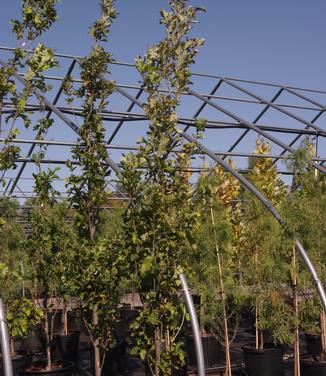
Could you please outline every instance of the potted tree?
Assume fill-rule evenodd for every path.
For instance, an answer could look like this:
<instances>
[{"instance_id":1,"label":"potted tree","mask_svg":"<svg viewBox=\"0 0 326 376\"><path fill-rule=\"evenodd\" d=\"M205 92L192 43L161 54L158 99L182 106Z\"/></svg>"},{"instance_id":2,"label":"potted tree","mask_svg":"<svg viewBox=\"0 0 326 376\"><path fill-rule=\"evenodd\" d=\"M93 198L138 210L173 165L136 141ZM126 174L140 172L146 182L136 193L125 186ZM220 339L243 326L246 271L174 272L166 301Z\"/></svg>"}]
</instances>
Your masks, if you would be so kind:
<instances>
[{"instance_id":1,"label":"potted tree","mask_svg":"<svg viewBox=\"0 0 326 376\"><path fill-rule=\"evenodd\" d=\"M231 375L230 344L235 335L240 313L241 290L239 286L238 270L239 266L235 261L238 250L233 233L240 224L235 220L238 213L238 204L236 200L239 195L239 183L229 174L218 167L214 167L208 175L202 175L197 183L194 199L200 214L197 243L197 251L193 255L192 271L193 271L195 289L200 298L200 306L199 317L206 366L211 366L221 361L220 344L225 347L225 355L226 375Z\"/></svg>"},{"instance_id":2,"label":"potted tree","mask_svg":"<svg viewBox=\"0 0 326 376\"><path fill-rule=\"evenodd\" d=\"M302 240L312 259L320 276L325 276L325 255L326 236L325 229L322 223L325 213L326 208L325 179L324 175L320 175L311 168L308 163L315 154L315 150L313 145L307 138L294 153L290 154L286 162L287 166L294 174L291 192L284 206L284 210L287 220L296 236ZM326 372L326 323L325 314L317 296L313 282L300 263L299 265L299 277L298 281L301 295L301 299L298 304L298 321L300 326L306 333L307 351L311 358L301 360L302 375L320 375Z\"/></svg>"},{"instance_id":3,"label":"potted tree","mask_svg":"<svg viewBox=\"0 0 326 376\"><path fill-rule=\"evenodd\" d=\"M286 295L287 290L286 285L288 272L287 255L281 246L282 233L277 223L254 197L246 195L246 204L244 210L244 219L246 227L246 242L247 248L246 257L248 262L244 266L244 282L248 287L249 297L248 301L255 314L255 347L244 347L246 370L251 375L279 375L282 371L283 348L278 345L292 341L292 329L293 325L291 308L287 302ZM270 145L260 137L256 140L256 151L257 157L251 158L249 166L249 178L277 208L280 205L285 194L285 188L271 159L262 156L270 151ZM267 331L269 338L264 337ZM267 346L268 341L273 345Z\"/></svg>"},{"instance_id":4,"label":"potted tree","mask_svg":"<svg viewBox=\"0 0 326 376\"><path fill-rule=\"evenodd\" d=\"M90 54L79 60L81 83L76 89L68 77L65 88L67 99L70 103L75 100L83 102L82 108L83 124L79 127L80 144L72 149L72 157L80 163L78 169L70 165L72 172L67 183L70 201L75 211L75 225L79 239L78 250L74 255L73 288L79 301L83 319L92 341L92 357L94 373L97 376L107 372L105 359L110 356L109 350L115 343L114 328L121 292L120 286L124 275L124 264L125 258L117 239L117 235L103 233L103 223L105 218L102 214L102 208L109 198L107 190L107 179L111 172L107 162L109 157L105 143L105 131L101 117L101 113L108 104L108 98L113 92L115 83L104 78L109 74L109 64L112 60L111 56L101 44L107 40L111 25L117 14L113 0L101 0L101 16L94 23L90 29L90 34L94 41Z\"/></svg>"},{"instance_id":5,"label":"potted tree","mask_svg":"<svg viewBox=\"0 0 326 376\"><path fill-rule=\"evenodd\" d=\"M18 375L18 369L23 366L28 364L30 359L23 353L18 350L15 346L15 342L23 340L26 338L30 330L39 323L42 317L42 311L34 305L31 300L21 295L23 290L21 288L23 279L20 272L14 270L12 266L10 267L3 263L0 263L0 272L1 294L4 302L6 313L10 340L10 344L14 375Z\"/></svg>"},{"instance_id":6,"label":"potted tree","mask_svg":"<svg viewBox=\"0 0 326 376\"><path fill-rule=\"evenodd\" d=\"M77 311L77 307L76 294L74 281L75 253L77 249L77 241L76 232L73 226L74 217L72 211L68 202L63 201L55 205L53 215L60 224L60 237L61 239L57 256L57 262L54 268L55 276L57 283L56 293L57 307L55 313L60 309L61 313L61 329L58 333L54 327L55 314L53 318L52 330L53 334L54 356L56 360L62 360L71 361L76 364L78 360L79 350L79 344L80 330L71 330L68 326L68 315L72 310Z\"/></svg>"},{"instance_id":7,"label":"potted tree","mask_svg":"<svg viewBox=\"0 0 326 376\"><path fill-rule=\"evenodd\" d=\"M0 206L1 210L0 219L0 236L2 240L0 246L0 260L7 265L12 266L18 267L18 265L24 261L24 253L21 249L21 245L24 239L24 232L19 222L19 217L22 213L18 201L7 197L0 197Z\"/></svg>"},{"instance_id":8,"label":"potted tree","mask_svg":"<svg viewBox=\"0 0 326 376\"><path fill-rule=\"evenodd\" d=\"M29 367L22 370L21 374L27 375L43 372L51 373L62 372L67 374L71 374L72 363L66 362L52 362L51 345L53 333L51 329L50 320L52 308L52 303L56 295L57 288L56 267L61 256L62 242L66 241L64 237L66 234L62 225L64 218L57 216L55 210L57 192L52 186L53 180L57 178L56 171L49 169L46 171L40 171L34 175L35 181L34 190L36 194L34 201L34 206L29 214L28 219L31 229L26 241L25 248L28 254L30 267L31 289L31 293L33 301L43 312L42 325L42 329L45 341L46 360L39 363L33 364Z\"/></svg>"},{"instance_id":9,"label":"potted tree","mask_svg":"<svg viewBox=\"0 0 326 376\"><path fill-rule=\"evenodd\" d=\"M136 65L143 79L147 100L143 107L150 123L146 137L142 139L139 153L127 155L122 162L121 183L132 200L124 216L124 245L132 262L132 276L145 305L131 327L135 345L132 351L146 361L148 368L153 375L170 374L174 368L181 370L184 362L183 344L179 337L183 314L183 310L180 303L179 280L178 274L182 267L187 267L187 255L192 249L194 242L192 230L196 223L197 214L191 199L191 187L188 174L183 172L194 150L193 145L183 143L177 131L177 109L182 93L190 82L190 66L196 53L196 48L204 42L200 39L187 37L188 33L199 9L186 5L186 1L173 0L171 4L172 11L163 10L161 22L166 28L166 37L158 44L150 48L144 57L136 58ZM177 154L173 152L175 148L181 148L182 152ZM168 91L163 93L159 90L163 87Z\"/></svg>"}]
</instances>

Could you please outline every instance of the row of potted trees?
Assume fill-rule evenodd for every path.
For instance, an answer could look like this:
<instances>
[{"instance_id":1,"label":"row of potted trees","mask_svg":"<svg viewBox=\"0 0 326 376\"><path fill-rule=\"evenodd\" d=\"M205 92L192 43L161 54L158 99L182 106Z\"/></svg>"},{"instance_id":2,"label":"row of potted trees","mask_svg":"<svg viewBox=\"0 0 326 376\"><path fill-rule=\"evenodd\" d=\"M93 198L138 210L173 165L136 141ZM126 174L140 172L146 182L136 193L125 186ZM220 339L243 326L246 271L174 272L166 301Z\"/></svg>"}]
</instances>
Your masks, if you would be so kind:
<instances>
[{"instance_id":1,"label":"row of potted trees","mask_svg":"<svg viewBox=\"0 0 326 376\"><path fill-rule=\"evenodd\" d=\"M320 340L319 349L312 351L312 359L302 363L303 373L311 365L316 369L323 366L325 325L324 314L314 291L312 282L297 257L291 241L265 213L260 204L243 193L235 179L216 167L207 175L203 175L198 182L192 203L191 218L198 217L192 226L195 238L192 251L185 254L189 267L192 285L200 298L199 318L204 341L212 335L223 344L226 352L226 369L231 375L230 345L243 311L252 310L255 323L255 351L245 348L245 356L248 362L248 372L255 374L258 362L266 346L274 368L273 375L281 371L274 358L282 359L282 349L270 345L293 344L298 357L298 331L304 330ZM134 267L128 249L116 247L117 256L110 259L108 250L113 249L114 240L121 241L121 234L132 216L114 218L116 230L112 232L110 241L103 239L95 253L81 252L80 235L66 220L69 212L74 216L79 214L65 204L56 202L52 183L56 176L54 171L35 173L35 190L37 196L27 217L30 226L28 236L24 235L17 222L18 205L7 199L2 200L4 211L1 221L1 234L12 242L3 242L1 271L2 281L2 292L8 312L8 322L12 338L25 337L29 330L41 323L45 337L47 360L47 368L51 368L51 342L53 335L51 324L51 298L61 298L63 315L62 334L67 335L67 301L77 297L88 330L93 340L108 341L99 344L100 356L104 355L108 343L112 343L112 331L117 315L117 304L104 301L110 295L117 303L122 292L131 287L121 278L116 277L123 264L127 270ZM266 189L266 195L280 205L289 222L296 230L313 256L319 272L323 276L324 260L323 245L325 233L317 227L325 209L324 181L309 170L295 173L293 192L287 192L269 158L263 157L264 153L269 153L269 144L258 138L256 153L262 155L251 162L252 180ZM136 345L133 351L146 359L139 332L140 328L155 326L156 320L151 316L149 324L145 321L146 306L132 327ZM140 266L141 280L137 282L137 275L133 274L133 284L146 302L151 291L140 284L149 267L146 260ZM102 321L94 319L94 304L104 303ZM107 227L113 222L110 216L105 221ZM296 357L296 373L301 368ZM188 178L183 174L181 185ZM148 359L148 364L155 364L155 360ZM311 204L318 199L318 206ZM23 257L19 256L23 248ZM127 259L132 266L127 266Z\"/></svg>"},{"instance_id":2,"label":"row of potted trees","mask_svg":"<svg viewBox=\"0 0 326 376\"><path fill-rule=\"evenodd\" d=\"M236 312L252 312L255 331L255 343L253 348L244 348L248 374L279 375L281 371L284 347L274 347L278 345L293 344L295 356L295 375L303 375L323 374L325 370L324 312L316 295L313 282L301 260L298 260L293 242L293 233L303 241L318 270L320 276L324 276L325 254L325 232L319 222L325 213L325 176L316 175L312 168L307 167L312 157L313 146L307 139L294 154L289 156L286 162L294 174L293 185L289 189L281 180L272 159L264 156L270 152L270 144L258 137L255 152L258 156L249 160L249 173L248 177L285 217L290 227L283 231L258 200L240 189L238 184L231 175L217 167L199 180L196 190L203 216L202 223L203 228L199 233L202 256L197 262L194 283L198 287L203 303L200 316L208 318L207 326L203 326L203 335L207 330L214 334L214 327L219 322L220 330L219 339L226 351L226 374L231 374L228 338L232 338L229 327L234 325ZM313 355L313 359L302 361L300 368L299 347L299 330L314 333L313 338L318 338L320 344L317 351L312 353L308 346L308 353ZM213 325L208 314L204 312L205 301L209 296L213 296L213 300L220 308L219 318L214 317ZM214 216L220 219L214 222ZM225 299L228 303L225 309Z\"/></svg>"},{"instance_id":3,"label":"row of potted trees","mask_svg":"<svg viewBox=\"0 0 326 376\"><path fill-rule=\"evenodd\" d=\"M24 287L30 297L22 305L12 304L10 289L6 301L9 319L28 323L19 335L25 335L30 327L40 321L44 333L46 353L45 370L53 370L60 365L52 362L51 299L61 297L63 312L63 335L67 335L67 307L70 300L75 299L93 346L94 372L96 376L103 374L108 350L114 343L114 328L118 315L118 304L122 293L131 289L141 295L144 306L131 328L134 343L133 352L147 362L148 368L153 375L170 374L173 369L181 369L185 361L181 336L185 313L180 297L178 273L184 270L189 274L194 290L200 297L199 315L203 339L214 335L225 347L226 376L232 375L230 345L244 310L253 314L256 340L254 350L244 349L249 374L280 374L274 358L282 359L282 352L277 348L267 349L272 356L268 370L255 370L267 341L272 344L295 343L295 376L300 372L298 333L305 326L316 333L321 323L322 352L316 355L313 364L325 355L325 315L314 298L314 288L295 252L292 236L283 232L258 201L240 188L239 184L231 175L216 167L208 174L200 177L194 189L187 169L195 152L195 145L183 142L177 130L177 110L182 94L190 83L190 66L203 40L187 36L200 8L188 6L184 0L171 2L171 11L162 11L162 23L166 29L166 37L158 44L149 48L145 56L136 58L136 65L142 77L147 95L144 111L150 122L146 137L140 143L139 153L124 156L119 181L123 195L128 198L128 203L115 208L115 215L109 216L102 208L111 200L105 184L111 171L108 165L109 156L105 144L105 131L100 114L116 84L106 79L111 58L102 45L108 38L110 26L117 14L112 0L101 0L101 17L89 29L95 43L89 55L79 60L81 83L77 88L69 76L63 85L68 104L82 103L82 124L78 129L80 144L72 149L72 156L78 165L67 162L72 172L67 183L69 203L58 203L55 188L56 170L42 171L38 162L44 154L42 147L34 157L39 171L34 174L36 199L30 202L33 207L27 217L31 230L19 247L8 235L7 253L3 254L5 280L16 279L10 286L20 296ZM314 257L320 275L325 275L325 234L321 224L325 209L325 182L323 176L317 176L307 166L310 158L309 145L303 146L295 155L289 156L288 165L295 173L291 192L281 181L272 160L264 155L270 152L270 145L259 137L256 148L257 156L249 161L249 178L285 216L291 227ZM10 94L17 104L16 113L9 119L14 129L20 117L27 126L30 122L23 108L34 87L47 92L41 72L56 65L52 50L38 44L31 56L24 51L25 39L31 43L56 20L55 0L43 3L35 2L35 9L27 2L23 2L23 21L14 21L14 31L22 44L6 68L1 70L1 79L0 98ZM12 131L0 156L1 169L11 168L19 151L12 147L16 132ZM25 90L18 92L11 74L18 65L28 67ZM45 135L52 122L45 118L35 125L40 137ZM24 251L24 256L13 261L14 248ZM11 225L15 221L7 215L7 231L18 231ZM200 137L205 121L198 121L196 137ZM20 280L16 270L22 261L24 276ZM18 331L12 323L12 336Z\"/></svg>"},{"instance_id":4,"label":"row of potted trees","mask_svg":"<svg viewBox=\"0 0 326 376\"><path fill-rule=\"evenodd\" d=\"M270 348L271 344L295 344L294 349L298 352L298 331L303 330L319 339L319 349L310 351L313 357L309 364L302 362L304 370L310 363L316 368L324 358L325 318L315 293L312 282L297 257L291 243L272 220L267 217L260 205L241 191L237 181L218 168L214 168L209 175L200 177L194 196L191 217L195 214L197 221L192 227L195 231L194 249L186 255L192 284L200 299L199 317L203 340L213 335L225 346L227 370L231 374L229 348L243 311L253 310L256 337L254 354L261 354L266 346L272 355L282 358L282 350ZM69 299L77 298L88 330L94 341L99 337L104 342L111 334L111 340L98 346L104 355L107 343L112 343L112 331L117 315L116 303L104 302L108 295L118 302L122 292L128 290L128 284L119 276L120 284L115 282L119 268L131 261L127 249L117 251L116 259L110 258L108 250L113 247L115 235L117 243L127 223L122 217L106 218L107 227L112 223L116 228L109 242L103 239L95 253L81 252L80 235L67 220L67 213L72 211L66 204L55 201L52 183L56 176L54 171L41 172L35 176L35 188L38 198L33 201L33 208L27 216L30 227L28 236L24 235L17 221L18 205L7 199L1 200L4 211L1 221L1 232L4 239L11 237L11 242L4 242L2 246L1 283L3 295L8 313L8 322L12 338L25 337L30 329L41 323L45 337L48 367L52 367L51 342L53 335L51 324L51 298L61 299L63 316L62 334L67 335L67 304ZM309 170L294 179L295 184L301 184L292 192L287 193L283 184L277 177L277 171L263 155L269 152L269 146L260 138L257 142L257 155L262 154L253 163L252 174L265 183L272 201L274 193L290 224L294 226L313 256L319 272L323 275L324 262L323 245L325 241L323 231L318 229L324 210L324 181ZM133 326L136 345L133 351L145 358L139 333L141 323L146 327L145 308ZM94 324L93 304L99 304L101 296L104 315ZM136 286L145 302L150 291L140 284ZM149 267L147 260L140 265L141 280ZM249 349L245 349L246 359L254 356ZM133 289L137 281L137 276L133 275ZM152 315L150 325L154 325L155 321ZM113 313L109 322L108 312ZM318 205L310 205L318 199ZM296 362L295 366L298 370L301 366ZM104 297L103 291L110 292Z\"/></svg>"}]
</instances>

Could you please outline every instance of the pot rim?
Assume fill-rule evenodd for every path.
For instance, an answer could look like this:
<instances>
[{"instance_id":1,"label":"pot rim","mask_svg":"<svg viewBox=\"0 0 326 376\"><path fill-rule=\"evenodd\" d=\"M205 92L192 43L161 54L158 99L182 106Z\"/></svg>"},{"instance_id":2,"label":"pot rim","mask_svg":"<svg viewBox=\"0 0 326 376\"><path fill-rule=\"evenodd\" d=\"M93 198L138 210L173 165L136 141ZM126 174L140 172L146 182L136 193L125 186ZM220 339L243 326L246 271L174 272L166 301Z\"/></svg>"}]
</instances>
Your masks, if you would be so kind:
<instances>
[{"instance_id":1,"label":"pot rim","mask_svg":"<svg viewBox=\"0 0 326 376\"><path fill-rule=\"evenodd\" d=\"M33 363L27 367L26 366L19 369L19 371L20 371L26 374L31 373L29 374L39 373L37 374L42 374L59 373L64 372L74 367L74 363L70 361L64 361L62 362L62 366L61 368L51 369L50 370L44 369L36 369L34 370L30 369L30 370L26 368L33 366Z\"/></svg>"},{"instance_id":2,"label":"pot rim","mask_svg":"<svg viewBox=\"0 0 326 376\"><path fill-rule=\"evenodd\" d=\"M245 345L241 347L244 352L249 352L259 354L276 352L280 352L283 353L283 348L279 345L278 345L274 347L269 347L261 349L257 349L251 345Z\"/></svg>"}]
</instances>

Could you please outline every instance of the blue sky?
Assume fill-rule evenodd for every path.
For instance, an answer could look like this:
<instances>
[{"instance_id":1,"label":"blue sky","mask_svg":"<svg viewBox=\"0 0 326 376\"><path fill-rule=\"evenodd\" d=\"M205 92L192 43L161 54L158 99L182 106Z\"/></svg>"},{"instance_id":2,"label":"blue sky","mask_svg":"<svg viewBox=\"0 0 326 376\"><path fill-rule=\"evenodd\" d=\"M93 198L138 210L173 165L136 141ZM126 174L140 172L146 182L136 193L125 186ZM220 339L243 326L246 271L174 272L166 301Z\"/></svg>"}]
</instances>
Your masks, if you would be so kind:
<instances>
[{"instance_id":1,"label":"blue sky","mask_svg":"<svg viewBox=\"0 0 326 376\"><path fill-rule=\"evenodd\" d=\"M204 6L208 13L200 15L200 24L196 25L194 33L205 38L206 42L199 55L194 70L230 76L271 81L322 88L326 85L325 62L326 58L325 47L326 25L324 19L326 12L326 2L322 0L309 1L303 0L241 0L192 0L191 4ZM116 5L120 14L113 27L110 44L110 50L118 60L132 61L137 53L143 54L148 45L156 42L163 36L163 28L159 24L159 9L167 7L167 1L159 0L117 0ZM88 26L98 16L97 0L62 0L59 9L60 20L44 38L47 43L61 52L76 54L86 54L90 40L87 35ZM10 32L9 18L19 17L20 7L20 0L2 0L0 16L0 45L13 45L15 41Z\"/></svg>"},{"instance_id":2,"label":"blue sky","mask_svg":"<svg viewBox=\"0 0 326 376\"><path fill-rule=\"evenodd\" d=\"M299 0L241 0L189 0L192 5L205 7L208 12L199 14L199 23L194 26L193 35L205 38L206 42L200 51L192 68L193 72L203 72L218 75L286 84L296 86L326 89L326 50L325 46L326 26L324 19L326 12L326 1L322 0L309 1ZM120 14L113 26L109 41L106 45L116 60L132 63L137 54L144 54L148 46L158 42L164 35L164 28L159 23L161 8L168 8L168 0L116 0L116 6ZM84 55L88 53L92 42L87 33L90 25L100 14L97 0L62 0L58 7L59 21L39 41L44 43L62 53ZM0 16L0 45L15 47L16 41L11 32L10 19L20 17L21 0L2 0ZM215 150L225 150L225 145L232 142L237 135L231 131L217 134L207 130L207 145ZM140 135L137 127L128 124L123 128L114 143L133 144ZM55 128L50 131L47 138L66 140L72 136L70 130L56 119ZM263 121L270 124L284 123L289 126L296 126L295 122L285 118L275 111L269 110ZM122 72L112 69L114 78L120 83L137 83L139 77L126 69ZM247 121L252 121L260 108L256 107L248 111L248 106L237 105L236 109ZM244 140L238 150L249 152L253 151L256 135L251 133ZM113 109L125 111L129 104L120 97L114 95L111 101ZM191 116L199 104L188 100L178 114ZM203 114L207 119L226 119L223 115L211 109L206 109ZM199 91L210 90L214 85L213 81L194 82ZM62 159L67 157L66 151L58 154L58 149L48 148L49 156ZM32 165L24 173L24 177L31 177ZM232 95L231 91L223 88L220 95ZM34 137L27 132L23 131L20 137ZM274 94L266 90L264 97L271 98ZM230 110L234 110L233 103L224 103ZM121 155L113 151L113 156L117 161ZM284 135L284 141L290 141L292 137ZM311 120L311 114L307 113L303 116ZM61 74L65 73L67 67L63 65ZM280 151L274 147L272 152ZM22 187L28 186L22 181ZM66 174L63 167L62 176Z\"/></svg>"}]
</instances>

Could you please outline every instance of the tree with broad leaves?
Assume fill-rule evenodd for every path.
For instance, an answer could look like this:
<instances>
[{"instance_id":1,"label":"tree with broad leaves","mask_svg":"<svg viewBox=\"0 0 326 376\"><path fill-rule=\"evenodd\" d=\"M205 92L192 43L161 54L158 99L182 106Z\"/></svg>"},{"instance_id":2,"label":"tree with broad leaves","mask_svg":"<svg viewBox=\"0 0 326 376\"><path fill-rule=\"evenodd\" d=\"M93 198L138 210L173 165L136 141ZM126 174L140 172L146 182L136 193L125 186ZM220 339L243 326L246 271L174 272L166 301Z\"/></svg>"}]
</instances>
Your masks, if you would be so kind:
<instances>
[{"instance_id":1,"label":"tree with broad leaves","mask_svg":"<svg viewBox=\"0 0 326 376\"><path fill-rule=\"evenodd\" d=\"M166 37L159 43L149 48L145 56L136 58L136 65L143 78L143 86L147 94L147 99L142 108L149 119L149 127L146 137L141 140L139 153L126 155L122 161L121 184L132 199L124 217L124 246L129 254L129 258L132 263L132 278L144 302L143 309L132 326L132 333L135 343L133 351L146 361L153 375L170 374L173 368L180 368L184 362L184 355L181 342L178 335L184 309L180 302L179 272L187 267L187 253L193 251L194 243L193 231L198 217L191 198L192 190L188 175L180 170L187 166L194 151L194 145L183 142L177 130L177 109L182 94L190 83L190 68L199 47L204 40L187 36L200 8L186 5L186 1L170 1L171 11L161 10L161 22L166 28ZM181 153L174 153L175 148L182 149ZM166 92L159 91L166 88Z\"/></svg>"},{"instance_id":2,"label":"tree with broad leaves","mask_svg":"<svg viewBox=\"0 0 326 376\"><path fill-rule=\"evenodd\" d=\"M121 293L120 287L124 274L124 256L118 242L103 232L103 221L106 217L100 212L109 199L107 187L107 179L111 172L110 168L107 163L108 154L105 144L105 131L100 113L108 105L108 98L114 90L115 82L105 78L109 73L109 64L112 60L111 56L100 43L107 41L111 25L117 14L113 0L100 0L101 15L90 28L90 33L95 42L89 54L79 60L80 68L81 85L75 89L69 76L65 83L65 91L68 103L72 103L76 99L82 102L83 124L79 127L80 143L72 149L73 158L80 163L78 169L67 162L72 171L67 183L70 202L75 210L75 224L79 237L78 251L75 255L74 289L80 301L83 318L93 343L95 375L100 376L103 372L108 348L114 344L114 325Z\"/></svg>"},{"instance_id":3,"label":"tree with broad leaves","mask_svg":"<svg viewBox=\"0 0 326 376\"><path fill-rule=\"evenodd\" d=\"M3 100L9 97L15 107L14 111L7 116L5 121L8 126L8 131L4 142L4 146L0 151L0 171L3 171L0 177L0 181L4 187L6 183L4 176L6 170L17 168L16 161L20 154L20 147L14 144L15 139L20 132L20 128L19 119L27 129L31 122L29 117L26 112L25 108L27 101L33 94L35 88L46 94L50 87L45 83L44 76L44 72L54 67L58 64L54 56L54 50L40 43L33 47L33 45L38 37L48 30L57 19L57 15L56 6L59 0L22 0L22 13L21 20L15 19L11 20L13 33L17 36L17 46L14 51L12 56L4 66L0 66L0 129L2 129L1 123ZM33 128L39 132L38 137L40 139L42 135L52 123L51 119L44 118ZM20 90L13 75L21 68L26 68L26 72L24 76L25 86ZM42 100L40 100L41 107L43 105ZM32 52L27 51L32 48Z\"/></svg>"}]
</instances>

